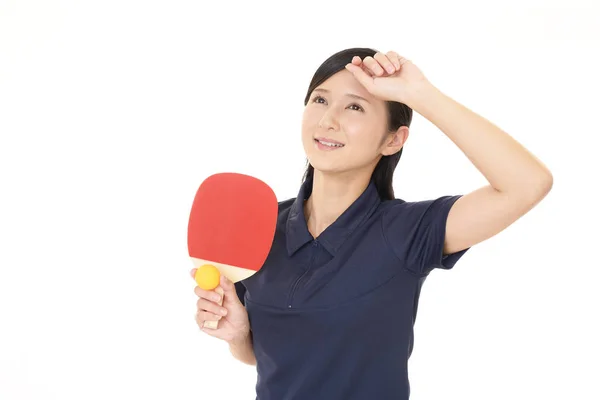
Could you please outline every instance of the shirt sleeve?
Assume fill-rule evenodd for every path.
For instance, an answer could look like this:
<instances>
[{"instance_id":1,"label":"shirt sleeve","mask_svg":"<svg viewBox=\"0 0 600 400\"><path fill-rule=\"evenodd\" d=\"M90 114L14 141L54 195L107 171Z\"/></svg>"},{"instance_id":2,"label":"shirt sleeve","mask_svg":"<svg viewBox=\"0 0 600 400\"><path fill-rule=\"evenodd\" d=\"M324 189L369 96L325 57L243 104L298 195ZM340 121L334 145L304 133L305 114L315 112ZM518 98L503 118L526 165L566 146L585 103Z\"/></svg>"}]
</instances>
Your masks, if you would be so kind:
<instances>
[{"instance_id":1,"label":"shirt sleeve","mask_svg":"<svg viewBox=\"0 0 600 400\"><path fill-rule=\"evenodd\" d=\"M398 258L405 263L406 268L417 274L426 274L436 268L445 269L451 269L461 257L465 254L468 249L444 256L443 251L447 218L452 206L462 195L445 196L432 200L413 202L404 202L399 200L388 209L383 218L383 232L385 239Z\"/></svg>"}]
</instances>

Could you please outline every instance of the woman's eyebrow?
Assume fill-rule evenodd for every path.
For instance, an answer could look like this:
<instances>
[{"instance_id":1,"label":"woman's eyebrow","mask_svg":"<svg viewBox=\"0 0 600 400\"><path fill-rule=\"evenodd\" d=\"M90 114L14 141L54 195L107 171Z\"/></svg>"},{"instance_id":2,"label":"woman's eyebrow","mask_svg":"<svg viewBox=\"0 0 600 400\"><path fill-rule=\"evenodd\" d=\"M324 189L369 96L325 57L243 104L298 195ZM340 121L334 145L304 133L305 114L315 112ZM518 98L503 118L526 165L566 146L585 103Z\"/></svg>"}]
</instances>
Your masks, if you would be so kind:
<instances>
[{"instance_id":1,"label":"woman's eyebrow","mask_svg":"<svg viewBox=\"0 0 600 400\"><path fill-rule=\"evenodd\" d=\"M346 96L362 100L370 104L370 102L366 99L358 95L350 93L346 93L345 96ZM326 89L316 88L318 89L314 89L315 92L319 91L320 92L329 93L330 91Z\"/></svg>"}]
</instances>

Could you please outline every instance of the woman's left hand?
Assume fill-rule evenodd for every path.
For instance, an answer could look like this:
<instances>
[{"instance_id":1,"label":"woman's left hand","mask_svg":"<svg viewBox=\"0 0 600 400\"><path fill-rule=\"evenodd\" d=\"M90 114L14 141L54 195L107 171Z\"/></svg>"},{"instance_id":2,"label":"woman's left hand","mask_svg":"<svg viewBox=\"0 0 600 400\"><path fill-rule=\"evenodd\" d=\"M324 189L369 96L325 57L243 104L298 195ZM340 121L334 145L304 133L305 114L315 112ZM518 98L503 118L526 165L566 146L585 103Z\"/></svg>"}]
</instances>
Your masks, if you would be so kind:
<instances>
[{"instance_id":1,"label":"woman's left hand","mask_svg":"<svg viewBox=\"0 0 600 400\"><path fill-rule=\"evenodd\" d=\"M385 101L394 101L406 104L410 107L410 96L426 87L431 85L419 68L409 60L392 51L385 54L379 52L373 57L365 57L364 60L357 56L353 57L352 62L346 65L346 69L350 71L363 86L373 95Z\"/></svg>"}]
</instances>

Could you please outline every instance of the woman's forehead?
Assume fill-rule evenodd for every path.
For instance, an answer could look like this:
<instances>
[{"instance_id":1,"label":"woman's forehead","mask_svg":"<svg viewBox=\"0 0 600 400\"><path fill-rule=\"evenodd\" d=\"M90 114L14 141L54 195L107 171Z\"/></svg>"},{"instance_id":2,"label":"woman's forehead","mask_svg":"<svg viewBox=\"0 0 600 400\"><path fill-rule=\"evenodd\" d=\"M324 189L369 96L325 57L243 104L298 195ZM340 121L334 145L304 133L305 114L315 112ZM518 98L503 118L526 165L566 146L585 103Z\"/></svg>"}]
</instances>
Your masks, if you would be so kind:
<instances>
[{"instance_id":1,"label":"woman's forehead","mask_svg":"<svg viewBox=\"0 0 600 400\"><path fill-rule=\"evenodd\" d=\"M352 94L360 96L366 99L373 99L373 96L364 87L352 74L352 73L346 70L343 70L333 75L314 89L326 90L336 96L343 96L347 94Z\"/></svg>"}]
</instances>

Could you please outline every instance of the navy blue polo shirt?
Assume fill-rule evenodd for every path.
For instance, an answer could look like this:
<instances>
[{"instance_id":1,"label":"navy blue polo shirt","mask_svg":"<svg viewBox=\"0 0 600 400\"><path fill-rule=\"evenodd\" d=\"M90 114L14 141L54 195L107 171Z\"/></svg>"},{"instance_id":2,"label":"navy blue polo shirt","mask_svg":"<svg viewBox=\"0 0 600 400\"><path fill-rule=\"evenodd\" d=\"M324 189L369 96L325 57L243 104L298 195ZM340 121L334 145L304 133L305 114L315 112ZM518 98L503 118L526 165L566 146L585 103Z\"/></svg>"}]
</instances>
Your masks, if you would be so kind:
<instances>
[{"instance_id":1,"label":"navy blue polo shirt","mask_svg":"<svg viewBox=\"0 0 600 400\"><path fill-rule=\"evenodd\" d=\"M447 215L452 205L461 196L446 196L427 201L407 202L400 199L381 201L373 181L356 201L333 223L315 239L308 231L302 201L309 198L313 182L309 180L302 185L297 198L279 203L278 221L272 249L262 269L254 275L236 284L238 294L247 308L252 332L258 377L256 386L257 400L335 400L408 399L410 392L407 365L413 346L413 330L421 286L429 273L435 268L450 269L467 250L442 257Z\"/></svg>"}]
</instances>

